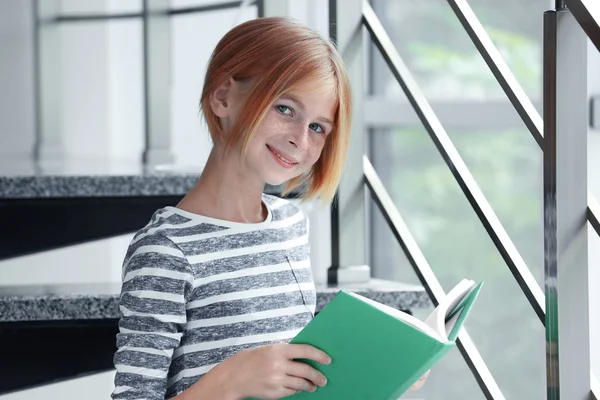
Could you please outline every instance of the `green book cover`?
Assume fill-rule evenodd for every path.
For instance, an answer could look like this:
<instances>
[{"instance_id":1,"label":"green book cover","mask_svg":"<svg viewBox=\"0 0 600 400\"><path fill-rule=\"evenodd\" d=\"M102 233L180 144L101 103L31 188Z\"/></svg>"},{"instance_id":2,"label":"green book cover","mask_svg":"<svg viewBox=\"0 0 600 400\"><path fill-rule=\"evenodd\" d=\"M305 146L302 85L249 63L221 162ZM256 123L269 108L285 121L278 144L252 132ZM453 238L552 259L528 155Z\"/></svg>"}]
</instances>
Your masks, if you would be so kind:
<instances>
[{"instance_id":1,"label":"green book cover","mask_svg":"<svg viewBox=\"0 0 600 400\"><path fill-rule=\"evenodd\" d=\"M310 360L302 360L322 372L329 379L326 386L317 388L316 392L302 392L286 398L297 400L338 400L396 400L455 346L455 340L482 286L470 280L463 280L451 290L425 321L359 295L341 290L330 302L290 343L309 344L322 350L331 356L332 364L322 365Z\"/></svg>"}]
</instances>

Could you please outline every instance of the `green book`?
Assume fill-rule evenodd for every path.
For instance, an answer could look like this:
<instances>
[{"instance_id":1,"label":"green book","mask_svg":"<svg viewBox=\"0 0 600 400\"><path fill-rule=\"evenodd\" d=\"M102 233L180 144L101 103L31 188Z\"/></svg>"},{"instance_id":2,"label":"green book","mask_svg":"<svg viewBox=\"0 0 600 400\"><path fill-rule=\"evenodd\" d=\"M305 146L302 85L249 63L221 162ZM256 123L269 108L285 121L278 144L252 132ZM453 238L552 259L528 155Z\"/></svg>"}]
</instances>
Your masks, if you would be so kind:
<instances>
[{"instance_id":1,"label":"green book","mask_svg":"<svg viewBox=\"0 0 600 400\"><path fill-rule=\"evenodd\" d=\"M310 360L299 360L309 364L322 372L328 380L327 386L317 388L316 392L301 392L288 398L298 400L342 400L396 400L412 386L424 373L431 369L453 347L467 316L477 297L482 285L466 279L456 285L424 321L411 315L356 294L342 290L323 309L290 343L309 344L322 350L332 357L332 364L322 365Z\"/></svg>"}]
</instances>

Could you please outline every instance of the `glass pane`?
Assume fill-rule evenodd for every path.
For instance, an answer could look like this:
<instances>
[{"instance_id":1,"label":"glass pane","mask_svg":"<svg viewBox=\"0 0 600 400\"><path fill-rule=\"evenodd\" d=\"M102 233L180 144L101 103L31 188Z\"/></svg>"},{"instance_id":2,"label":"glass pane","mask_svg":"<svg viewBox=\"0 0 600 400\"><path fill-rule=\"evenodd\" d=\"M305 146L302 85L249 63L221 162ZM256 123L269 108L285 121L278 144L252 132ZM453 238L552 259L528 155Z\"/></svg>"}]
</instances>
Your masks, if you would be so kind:
<instances>
[{"instance_id":1,"label":"glass pane","mask_svg":"<svg viewBox=\"0 0 600 400\"><path fill-rule=\"evenodd\" d=\"M398 128L374 131L372 140L370 158L446 292L462 278L486 281L481 296L466 326L488 367L507 399L529 399L545 397L544 331L542 326L437 150L423 128ZM457 128L448 130L451 138L530 268L540 283L543 276L543 247L541 201L541 155L530 147L529 133L520 129L500 131L489 130L469 131ZM463 360L458 356L448 360L434 373L439 382L424 389L424 398L469 399L480 394L479 389L470 384L469 370L457 375L459 368L465 369ZM381 218L374 218L373 223L372 262L375 274L404 278L413 273L408 265L398 265L398 246L393 246L388 227ZM388 240L379 240L387 234ZM394 270L402 267L403 273Z\"/></svg>"},{"instance_id":2,"label":"glass pane","mask_svg":"<svg viewBox=\"0 0 600 400\"><path fill-rule=\"evenodd\" d=\"M429 98L442 99L451 98L474 99L487 99L505 96L502 90L450 7L445 0L376 0L374 4L375 10L399 52L424 92ZM525 2L518 0L510 0L499 2L481 0L468 2L521 85L532 99L540 99L542 92L542 54L543 12L548 9L548 0L532 0ZM394 96L401 95L401 88L392 80L376 82L376 92Z\"/></svg>"}]
</instances>

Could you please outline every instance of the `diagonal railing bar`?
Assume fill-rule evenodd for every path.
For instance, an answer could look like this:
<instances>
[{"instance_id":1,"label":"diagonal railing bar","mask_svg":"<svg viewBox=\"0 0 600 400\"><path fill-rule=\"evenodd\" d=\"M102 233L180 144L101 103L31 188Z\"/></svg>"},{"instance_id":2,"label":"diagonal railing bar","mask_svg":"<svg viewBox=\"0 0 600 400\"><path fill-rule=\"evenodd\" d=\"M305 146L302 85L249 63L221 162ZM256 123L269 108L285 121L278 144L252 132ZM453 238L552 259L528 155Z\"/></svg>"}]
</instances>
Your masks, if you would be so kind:
<instances>
[{"instance_id":1,"label":"diagonal railing bar","mask_svg":"<svg viewBox=\"0 0 600 400\"><path fill-rule=\"evenodd\" d=\"M459 20L483 58L526 126L543 151L543 120L508 67L504 60L466 0L447 0ZM594 19L591 15L590 8L582 4L582 0L574 0L582 10L579 11L581 20L575 15L575 11L571 10L581 26L590 25L593 32ZM597 223L600 210L596 207L595 211L589 202L588 209L588 219L591 224ZM587 197L597 203L589 192ZM595 227L596 232L600 235L600 228ZM600 38L598 38L597 48L600 44ZM600 9L600 3L595 7Z\"/></svg>"},{"instance_id":2,"label":"diagonal railing bar","mask_svg":"<svg viewBox=\"0 0 600 400\"><path fill-rule=\"evenodd\" d=\"M518 113L540 147L543 147L543 120L525 92L522 88L478 19L466 0L447 0L456 15L477 49Z\"/></svg>"},{"instance_id":3,"label":"diagonal railing bar","mask_svg":"<svg viewBox=\"0 0 600 400\"><path fill-rule=\"evenodd\" d=\"M449 4L488 66L535 140L543 151L544 147L543 120L512 73L494 44L466 0L447 0ZM575 11L571 10L581 26L588 25L592 26L594 22L590 12L591 8L582 5L582 0L573 0L566 3L577 3L581 20L575 15ZM597 204L592 194L588 192L588 214L588 220L594 227L594 221L596 221L595 231L600 235L600 229L598 225L600 210L592 207L592 202ZM600 1L595 8L600 9ZM597 48L600 44L600 36L598 41Z\"/></svg>"},{"instance_id":4,"label":"diagonal railing bar","mask_svg":"<svg viewBox=\"0 0 600 400\"><path fill-rule=\"evenodd\" d=\"M598 235L600 236L600 222L598 218L600 214L600 205L588 190L588 220Z\"/></svg>"},{"instance_id":5,"label":"diagonal railing bar","mask_svg":"<svg viewBox=\"0 0 600 400\"><path fill-rule=\"evenodd\" d=\"M524 92L479 21L466 0L448 0L449 4L500 85L536 141L542 150L545 150L543 126L543 120ZM598 24L600 16L600 3L596 2L596 18L592 15L591 3L585 4L585 0L565 1L572 4L568 8L589 37L596 36L596 45L600 51L600 28ZM600 207L591 193L588 191L588 206L587 219L600 236L600 225L597 217L600 213ZM598 392L597 381L593 373L591 373L591 387L593 396Z\"/></svg>"},{"instance_id":6,"label":"diagonal railing bar","mask_svg":"<svg viewBox=\"0 0 600 400\"><path fill-rule=\"evenodd\" d=\"M370 191L373 199L379 208L397 240L406 255L414 270L435 306L445 297L445 293L432 269L428 263L390 196L386 190L377 173L366 155L363 158L364 180ZM465 328L463 328L457 340L457 345L462 355L487 399L505 399L502 393Z\"/></svg>"},{"instance_id":7,"label":"diagonal railing bar","mask_svg":"<svg viewBox=\"0 0 600 400\"><path fill-rule=\"evenodd\" d=\"M485 197L433 111L404 63L368 2L363 1L363 21L371 35L372 39L381 53L437 148L490 237L540 320L545 324L545 303L544 294Z\"/></svg>"},{"instance_id":8,"label":"diagonal railing bar","mask_svg":"<svg viewBox=\"0 0 600 400\"><path fill-rule=\"evenodd\" d=\"M600 51L600 2L597 0L563 0L573 15L575 19L582 28L596 48Z\"/></svg>"}]
</instances>

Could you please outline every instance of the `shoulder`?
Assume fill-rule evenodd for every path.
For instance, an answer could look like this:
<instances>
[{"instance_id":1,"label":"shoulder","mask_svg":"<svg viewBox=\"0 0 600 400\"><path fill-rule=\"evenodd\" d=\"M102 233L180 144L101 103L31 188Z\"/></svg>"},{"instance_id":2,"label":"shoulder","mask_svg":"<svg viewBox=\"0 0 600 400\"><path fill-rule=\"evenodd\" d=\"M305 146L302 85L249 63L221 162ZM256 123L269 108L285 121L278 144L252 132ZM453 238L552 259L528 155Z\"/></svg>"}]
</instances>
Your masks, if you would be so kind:
<instances>
[{"instance_id":1,"label":"shoulder","mask_svg":"<svg viewBox=\"0 0 600 400\"><path fill-rule=\"evenodd\" d=\"M146 225L135 233L128 246L125 258L125 263L129 263L133 259L160 258L179 259L185 262L185 256L178 244L173 241L169 234L169 231L179 226L184 226L187 221L185 218L173 212L168 207L157 210Z\"/></svg>"}]
</instances>

